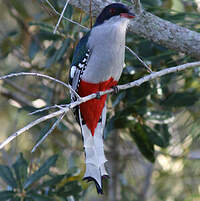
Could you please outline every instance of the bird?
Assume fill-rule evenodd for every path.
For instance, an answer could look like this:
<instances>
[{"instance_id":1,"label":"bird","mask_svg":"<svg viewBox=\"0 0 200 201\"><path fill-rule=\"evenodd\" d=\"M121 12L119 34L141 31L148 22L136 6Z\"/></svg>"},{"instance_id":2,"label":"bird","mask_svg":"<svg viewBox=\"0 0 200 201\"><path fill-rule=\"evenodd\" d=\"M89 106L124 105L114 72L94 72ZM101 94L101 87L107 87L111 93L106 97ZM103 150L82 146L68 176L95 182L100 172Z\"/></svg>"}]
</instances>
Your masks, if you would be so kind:
<instances>
[{"instance_id":1,"label":"bird","mask_svg":"<svg viewBox=\"0 0 200 201\"><path fill-rule=\"evenodd\" d=\"M96 21L92 28L80 39L75 49L69 73L69 83L74 91L81 97L85 96L112 88L115 88L122 73L124 63L126 30L131 19L135 17L135 16L126 5L119 3L113 3L108 5L104 8L96 19ZM89 181L94 181L96 186L97 191L99 194L103 194L102 179L110 177L105 167L106 158L104 152L103 134L106 121L106 101L107 95L103 95L103 96L90 100L81 104L75 108L74 113L81 128L85 154L85 158L86 170L83 179ZM77 95L71 91L71 101L74 102L78 100Z\"/></svg>"}]
</instances>

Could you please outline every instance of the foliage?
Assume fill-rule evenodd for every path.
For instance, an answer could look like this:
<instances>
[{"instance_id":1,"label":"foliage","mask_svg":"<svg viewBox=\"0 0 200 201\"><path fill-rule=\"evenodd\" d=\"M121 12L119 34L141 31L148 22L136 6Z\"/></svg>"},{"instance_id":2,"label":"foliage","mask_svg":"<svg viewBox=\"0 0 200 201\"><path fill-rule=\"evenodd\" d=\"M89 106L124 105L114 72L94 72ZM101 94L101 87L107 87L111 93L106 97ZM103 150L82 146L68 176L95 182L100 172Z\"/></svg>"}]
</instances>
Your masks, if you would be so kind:
<instances>
[{"instance_id":1,"label":"foliage","mask_svg":"<svg viewBox=\"0 0 200 201\"><path fill-rule=\"evenodd\" d=\"M3 165L0 165L0 176L4 182L9 186L9 190L1 191L0 194L0 198L2 201L11 200L17 200L32 201L30 200L39 201L49 201L59 199L67 200L68 197L72 196L76 199L80 198L81 187L77 181L70 181L70 177L72 177L71 173L67 173L60 175L56 174L50 171L50 167L54 167L57 159L57 155L52 156L47 159L38 169L33 172L31 170L31 165L26 161L21 153L20 153L15 163L11 167ZM60 185L64 179L66 181L64 184ZM46 177L48 175L48 180ZM45 177L46 179L42 179Z\"/></svg>"}]
</instances>

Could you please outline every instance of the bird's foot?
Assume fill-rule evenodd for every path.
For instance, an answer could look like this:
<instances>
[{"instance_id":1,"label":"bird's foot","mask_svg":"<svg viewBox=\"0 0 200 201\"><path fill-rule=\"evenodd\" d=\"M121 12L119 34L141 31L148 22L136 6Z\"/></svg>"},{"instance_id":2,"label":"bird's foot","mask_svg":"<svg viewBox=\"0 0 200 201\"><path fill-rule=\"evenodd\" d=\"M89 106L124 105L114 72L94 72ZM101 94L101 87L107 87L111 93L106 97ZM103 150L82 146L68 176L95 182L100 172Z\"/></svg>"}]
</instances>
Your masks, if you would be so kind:
<instances>
[{"instance_id":1,"label":"bird's foot","mask_svg":"<svg viewBox=\"0 0 200 201\"><path fill-rule=\"evenodd\" d=\"M113 86L112 88L114 91L112 92L116 95L119 91L119 88L117 86Z\"/></svg>"},{"instance_id":2,"label":"bird's foot","mask_svg":"<svg viewBox=\"0 0 200 201\"><path fill-rule=\"evenodd\" d=\"M100 99L101 98L100 93L101 92L97 92L96 95L96 99Z\"/></svg>"}]
</instances>

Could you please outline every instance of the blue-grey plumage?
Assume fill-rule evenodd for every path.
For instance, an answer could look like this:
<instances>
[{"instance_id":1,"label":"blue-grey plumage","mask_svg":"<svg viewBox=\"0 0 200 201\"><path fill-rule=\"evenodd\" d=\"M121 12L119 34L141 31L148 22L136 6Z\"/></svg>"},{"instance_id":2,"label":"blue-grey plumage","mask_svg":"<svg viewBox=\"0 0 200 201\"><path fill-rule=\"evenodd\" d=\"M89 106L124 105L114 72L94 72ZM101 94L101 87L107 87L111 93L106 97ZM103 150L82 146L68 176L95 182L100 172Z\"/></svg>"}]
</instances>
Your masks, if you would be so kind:
<instances>
[{"instance_id":1,"label":"blue-grey plumage","mask_svg":"<svg viewBox=\"0 0 200 201\"><path fill-rule=\"evenodd\" d=\"M93 27L79 42L76 48L70 70L69 81L73 89L79 93L80 86L80 81L87 83L87 86L99 86L100 88L101 83L106 83L113 80L115 84L119 79L121 75L124 64L125 44L125 36L128 23L134 16L126 6L120 3L114 3L105 7L97 19ZM77 119L81 127L83 138L86 157L86 171L84 177L84 179L95 182L98 193L103 193L102 186L102 177L109 177L104 165L107 160L104 153L103 142L103 132L106 120L106 106L104 102L100 115L99 119L97 119L95 131L94 133L88 125L86 121L87 119L81 110L81 106L76 107L76 111ZM76 97L72 93L72 101L76 101ZM90 89L81 87L81 90L90 91ZM84 111L91 110L91 108L86 108ZM90 114L95 115L95 112Z\"/></svg>"}]
</instances>

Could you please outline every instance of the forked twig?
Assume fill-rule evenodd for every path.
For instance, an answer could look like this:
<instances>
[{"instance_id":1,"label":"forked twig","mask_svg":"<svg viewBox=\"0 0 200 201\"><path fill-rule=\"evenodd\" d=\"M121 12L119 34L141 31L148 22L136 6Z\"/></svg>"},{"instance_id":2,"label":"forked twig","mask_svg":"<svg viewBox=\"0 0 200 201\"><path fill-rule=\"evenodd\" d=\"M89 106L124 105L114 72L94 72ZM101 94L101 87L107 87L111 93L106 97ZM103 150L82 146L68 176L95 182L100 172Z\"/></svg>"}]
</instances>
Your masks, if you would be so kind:
<instances>
[{"instance_id":1,"label":"forked twig","mask_svg":"<svg viewBox=\"0 0 200 201\"><path fill-rule=\"evenodd\" d=\"M35 121L32 122L28 124L24 127L20 129L16 132L10 136L4 141L0 144L0 149L1 149L14 139L18 136L20 135L34 126L42 122L52 118L60 115L64 112L70 109L65 108L66 110L63 109L45 116L35 120Z\"/></svg>"},{"instance_id":2,"label":"forked twig","mask_svg":"<svg viewBox=\"0 0 200 201\"><path fill-rule=\"evenodd\" d=\"M32 153L35 152L35 151L39 145L43 142L48 135L52 133L52 132L55 128L60 122L63 118L64 118L65 114L64 112L56 121L57 122L54 122L53 126L51 128L39 141L33 148L31 151Z\"/></svg>"},{"instance_id":3,"label":"forked twig","mask_svg":"<svg viewBox=\"0 0 200 201\"><path fill-rule=\"evenodd\" d=\"M90 6L89 10L90 8L90 28L92 29L93 24L92 19L92 0L90 0L89 8Z\"/></svg>"},{"instance_id":4,"label":"forked twig","mask_svg":"<svg viewBox=\"0 0 200 201\"><path fill-rule=\"evenodd\" d=\"M85 29L90 30L88 28L75 21L72 20L64 16L62 18L68 21L81 27ZM45 0L46 2L52 9L57 15L61 16L61 13L58 12L51 3L47 0Z\"/></svg>"},{"instance_id":5,"label":"forked twig","mask_svg":"<svg viewBox=\"0 0 200 201\"><path fill-rule=\"evenodd\" d=\"M47 110L58 108L60 109L61 108L66 107L66 104L62 104L64 105L59 105L49 106L39 109L33 112L29 113L29 115L33 115L38 113L43 112Z\"/></svg>"},{"instance_id":6,"label":"forked twig","mask_svg":"<svg viewBox=\"0 0 200 201\"><path fill-rule=\"evenodd\" d=\"M67 0L61 14L57 23L53 32L55 34L60 23L62 18L63 18L64 13L70 0Z\"/></svg>"},{"instance_id":7,"label":"forked twig","mask_svg":"<svg viewBox=\"0 0 200 201\"><path fill-rule=\"evenodd\" d=\"M147 67L148 71L148 72L152 72L151 69L148 69L149 68L147 64L144 63L146 62L143 62L141 58L131 49L129 47L125 46L130 52L132 54L145 66L146 69ZM65 17L66 16L62 16L62 18L81 27L87 30L89 30L88 28L82 25L81 24L70 19ZM46 0L47 3L52 9L56 14L61 16L61 15L53 6L48 0ZM91 21L90 22L91 24Z\"/></svg>"},{"instance_id":8,"label":"forked twig","mask_svg":"<svg viewBox=\"0 0 200 201\"><path fill-rule=\"evenodd\" d=\"M73 88L72 90L72 87L70 85L63 82L50 76L38 73L37 73L22 72L18 73L13 73L8 75L2 76L0 76L0 80L2 80L14 77L21 76L30 76L43 77L43 78L51 80L60 84L64 86L69 89L72 93L74 93L77 98L80 99L81 99L81 98Z\"/></svg>"},{"instance_id":9,"label":"forked twig","mask_svg":"<svg viewBox=\"0 0 200 201\"><path fill-rule=\"evenodd\" d=\"M63 109L61 106L60 110L59 110L48 115L42 117L30 123L16 132L10 136L4 141L0 144L0 149L1 149L13 140L13 139L34 126L42 122L57 116L59 116L63 114L65 114L71 109L79 105L84 102L88 101L97 97L97 94L95 93L92 94L81 98L81 99L71 103L67 105ZM137 86L139 86L145 82L155 79L170 73L182 71L188 68L197 67L199 67L200 65L200 61L195 62L189 63L165 69L161 70L157 72L154 72L149 75L143 77L135 81L123 85L119 85L116 87L120 90L123 90ZM99 96L100 96L111 93L115 90L114 89L110 89L108 90L99 92L98 95ZM0 78L1 80L1 76Z\"/></svg>"},{"instance_id":10,"label":"forked twig","mask_svg":"<svg viewBox=\"0 0 200 201\"><path fill-rule=\"evenodd\" d=\"M127 46L125 46L128 51L132 54L142 63L149 73L152 73L153 72L149 66L137 55L134 51Z\"/></svg>"}]
</instances>

